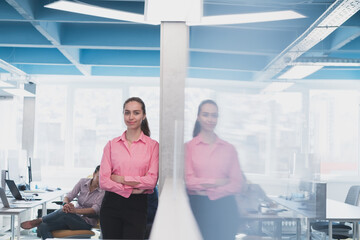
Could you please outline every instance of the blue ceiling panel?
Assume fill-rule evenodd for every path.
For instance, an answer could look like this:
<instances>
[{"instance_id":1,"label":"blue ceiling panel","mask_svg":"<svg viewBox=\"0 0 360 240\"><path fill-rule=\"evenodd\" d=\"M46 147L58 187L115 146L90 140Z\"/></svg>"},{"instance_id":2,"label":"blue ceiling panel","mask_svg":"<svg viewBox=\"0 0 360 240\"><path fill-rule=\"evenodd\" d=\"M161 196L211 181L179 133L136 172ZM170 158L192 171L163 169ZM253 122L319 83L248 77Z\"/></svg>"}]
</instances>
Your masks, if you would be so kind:
<instances>
[{"instance_id":1,"label":"blue ceiling panel","mask_svg":"<svg viewBox=\"0 0 360 240\"><path fill-rule=\"evenodd\" d=\"M48 45L50 46L51 44L44 36L35 29L31 23L23 22L0 22L0 27L1 31L0 38L0 43L23 44L39 44Z\"/></svg>"},{"instance_id":2,"label":"blue ceiling panel","mask_svg":"<svg viewBox=\"0 0 360 240\"><path fill-rule=\"evenodd\" d=\"M333 59L327 59L333 57L344 66L350 60L360 62L360 12L353 14L346 5L349 1L321 0L204 0L204 16L230 14L253 13L286 10L293 10L306 16L305 18L288 20L228 25L204 26L194 26L189 28L189 78L209 78L245 81L268 81L289 69L298 56L292 52L300 51L302 57L307 57L306 61L311 62L321 61L325 67L307 78L310 79L358 79L359 68L339 67L326 67ZM102 17L98 17L45 8L44 5L58 0L0 0L0 59L30 74L84 75L109 76L145 76L160 77L160 26L134 23ZM329 18L339 15L349 19L335 30L332 34L321 40L314 40L316 45L309 50L307 46L298 44L298 40L314 33L312 27L317 27L320 15L323 20L333 21ZM98 6L140 14L144 14L144 0L81 0L80 2ZM350 0L355 8L356 0ZM0 69L0 73L7 72Z\"/></svg>"},{"instance_id":3,"label":"blue ceiling panel","mask_svg":"<svg viewBox=\"0 0 360 240\"><path fill-rule=\"evenodd\" d=\"M67 24L63 24L61 42L64 45L89 46L108 46L137 47L151 47L160 48L160 26L133 24L71 24Z\"/></svg>"},{"instance_id":4,"label":"blue ceiling panel","mask_svg":"<svg viewBox=\"0 0 360 240\"><path fill-rule=\"evenodd\" d=\"M231 71L226 70L222 70L206 69L208 70L202 69L194 69L190 68L188 71L188 77L190 78L194 78L215 79L233 80L246 81L251 81L253 77L253 73L251 72Z\"/></svg>"},{"instance_id":5,"label":"blue ceiling panel","mask_svg":"<svg viewBox=\"0 0 360 240\"><path fill-rule=\"evenodd\" d=\"M120 65L141 66L160 66L160 51L148 51L126 50L98 50L82 49L80 55L80 64L101 65Z\"/></svg>"},{"instance_id":6,"label":"blue ceiling panel","mask_svg":"<svg viewBox=\"0 0 360 240\"><path fill-rule=\"evenodd\" d=\"M18 7L18 5L21 9L21 15L26 18L29 19L34 19L34 15L35 9L39 3L42 1L36 0L7 0L9 3L14 5L14 7Z\"/></svg>"},{"instance_id":7,"label":"blue ceiling panel","mask_svg":"<svg viewBox=\"0 0 360 240\"><path fill-rule=\"evenodd\" d=\"M1 68L0 69L0 73L9 73L7 71Z\"/></svg>"},{"instance_id":8,"label":"blue ceiling panel","mask_svg":"<svg viewBox=\"0 0 360 240\"><path fill-rule=\"evenodd\" d=\"M214 68L229 69L249 71L259 71L265 67L268 61L267 57L259 56L254 56L250 55L245 57L243 55L229 54L210 53L198 52L190 52L190 67L209 68Z\"/></svg>"},{"instance_id":9,"label":"blue ceiling panel","mask_svg":"<svg viewBox=\"0 0 360 240\"><path fill-rule=\"evenodd\" d=\"M2 0L1 2L0 0L0 21L5 20L22 20L23 18L14 8L9 5L6 1Z\"/></svg>"},{"instance_id":10,"label":"blue ceiling panel","mask_svg":"<svg viewBox=\"0 0 360 240\"><path fill-rule=\"evenodd\" d=\"M13 66L15 66L28 74L40 74L59 75L82 75L82 73L75 67L71 65L26 65L17 64Z\"/></svg>"},{"instance_id":11,"label":"blue ceiling panel","mask_svg":"<svg viewBox=\"0 0 360 240\"><path fill-rule=\"evenodd\" d=\"M160 77L160 68L158 67L151 68L137 67L107 67L96 66L92 67L92 75L99 76L127 76L156 77Z\"/></svg>"},{"instance_id":12,"label":"blue ceiling panel","mask_svg":"<svg viewBox=\"0 0 360 240\"><path fill-rule=\"evenodd\" d=\"M61 54L58 49L54 48L8 48L2 47L4 48L0 48L0 59L1 59L12 64L36 63L36 64L40 63L57 64L70 64L70 61Z\"/></svg>"},{"instance_id":13,"label":"blue ceiling panel","mask_svg":"<svg viewBox=\"0 0 360 240\"><path fill-rule=\"evenodd\" d=\"M324 68L312 74L305 79L336 79L340 80L343 79L356 80L360 80L360 67L324 67Z\"/></svg>"},{"instance_id":14,"label":"blue ceiling panel","mask_svg":"<svg viewBox=\"0 0 360 240\"><path fill-rule=\"evenodd\" d=\"M338 51L333 52L327 56L330 57L331 57L343 59L360 59L360 49L357 51L342 51L344 50Z\"/></svg>"},{"instance_id":15,"label":"blue ceiling panel","mask_svg":"<svg viewBox=\"0 0 360 240\"><path fill-rule=\"evenodd\" d=\"M355 14L342 25L344 26L359 26L360 20L360 12L358 12Z\"/></svg>"},{"instance_id":16,"label":"blue ceiling panel","mask_svg":"<svg viewBox=\"0 0 360 240\"><path fill-rule=\"evenodd\" d=\"M195 49L202 49L236 51L253 52L259 54L267 55L271 54L273 57L280 52L293 41L296 39L297 35L293 32L266 30L251 30L217 27L190 27L190 48Z\"/></svg>"},{"instance_id":17,"label":"blue ceiling panel","mask_svg":"<svg viewBox=\"0 0 360 240\"><path fill-rule=\"evenodd\" d=\"M360 34L357 38L351 41L343 47L342 46L341 50L355 50L359 52L360 50ZM359 23L359 29L360 27L360 21Z\"/></svg>"}]
</instances>

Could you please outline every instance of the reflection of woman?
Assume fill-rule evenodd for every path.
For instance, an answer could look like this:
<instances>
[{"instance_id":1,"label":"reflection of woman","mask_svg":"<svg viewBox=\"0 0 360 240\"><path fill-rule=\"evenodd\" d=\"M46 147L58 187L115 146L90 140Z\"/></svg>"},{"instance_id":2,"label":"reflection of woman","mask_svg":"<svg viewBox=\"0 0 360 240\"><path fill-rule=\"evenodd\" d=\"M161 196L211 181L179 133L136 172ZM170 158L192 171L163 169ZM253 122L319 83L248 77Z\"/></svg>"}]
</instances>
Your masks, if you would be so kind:
<instances>
[{"instance_id":1,"label":"reflection of woman","mask_svg":"<svg viewBox=\"0 0 360 240\"><path fill-rule=\"evenodd\" d=\"M214 131L217 124L218 116L218 108L216 103L211 100L205 100L200 105L198 109L198 114L193 133L193 139L186 144L186 183L192 209L204 239L234 239L238 227L237 206L233 195L240 192L244 179L239 164L236 150L232 145L225 141L218 138Z\"/></svg>"},{"instance_id":2,"label":"reflection of woman","mask_svg":"<svg viewBox=\"0 0 360 240\"><path fill-rule=\"evenodd\" d=\"M102 204L100 212L100 221L103 239L143 239L145 234L147 219L147 194L152 193L157 181L158 175L158 163L159 147L158 143L150 138L150 132L146 116L145 104L140 98L135 97L127 99L123 106L124 121L128 129L121 136L109 141L105 147L101 163L100 178L100 187L106 191Z\"/></svg>"},{"instance_id":3,"label":"reflection of woman","mask_svg":"<svg viewBox=\"0 0 360 240\"><path fill-rule=\"evenodd\" d=\"M63 208L58 210L43 217L21 223L21 227L25 229L29 229L37 227L40 234L43 239L49 238L53 238L52 233L51 232L55 230L63 230L67 229L76 230L89 230L98 224L98 216L102 199L105 192L99 189L99 170L100 166L97 166L93 174L93 179L85 178L81 179L74 187L72 191L67 194L63 201ZM76 196L78 200L76 208L71 202Z\"/></svg>"}]
</instances>

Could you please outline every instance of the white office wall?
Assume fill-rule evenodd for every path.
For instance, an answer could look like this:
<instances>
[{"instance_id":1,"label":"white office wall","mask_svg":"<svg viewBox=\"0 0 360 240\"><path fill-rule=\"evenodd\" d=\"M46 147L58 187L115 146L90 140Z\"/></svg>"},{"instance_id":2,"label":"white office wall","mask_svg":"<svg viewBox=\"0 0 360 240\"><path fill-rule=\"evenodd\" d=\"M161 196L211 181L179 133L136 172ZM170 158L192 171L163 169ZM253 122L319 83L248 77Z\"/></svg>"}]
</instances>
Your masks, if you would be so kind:
<instances>
[{"instance_id":1,"label":"white office wall","mask_svg":"<svg viewBox=\"0 0 360 240\"><path fill-rule=\"evenodd\" d=\"M20 179L20 175L23 175L25 179L27 173L22 165L24 160L26 166L26 152L24 153L21 148L23 119L23 97L16 96L9 99L1 99L0 102L0 170L9 170L9 174L11 178L18 182Z\"/></svg>"}]
</instances>

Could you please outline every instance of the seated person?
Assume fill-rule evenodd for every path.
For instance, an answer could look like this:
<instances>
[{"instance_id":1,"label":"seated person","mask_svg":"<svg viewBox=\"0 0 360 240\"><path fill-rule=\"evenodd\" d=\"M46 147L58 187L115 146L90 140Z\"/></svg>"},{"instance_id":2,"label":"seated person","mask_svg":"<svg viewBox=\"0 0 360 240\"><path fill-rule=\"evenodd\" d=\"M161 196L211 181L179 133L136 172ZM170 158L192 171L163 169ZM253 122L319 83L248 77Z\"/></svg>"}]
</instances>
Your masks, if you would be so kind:
<instances>
[{"instance_id":1,"label":"seated person","mask_svg":"<svg viewBox=\"0 0 360 240\"><path fill-rule=\"evenodd\" d=\"M73 230L88 230L97 225L98 221L100 208L102 201L105 192L99 188L99 172L100 166L97 166L93 174L93 178L83 178L76 184L71 192L67 193L66 197L64 197L62 210L60 209L43 217L21 223L21 227L24 229L30 229L38 226L38 231L43 239L49 238L53 238L51 231L68 229ZM76 196L78 200L76 208L71 202Z\"/></svg>"}]
</instances>

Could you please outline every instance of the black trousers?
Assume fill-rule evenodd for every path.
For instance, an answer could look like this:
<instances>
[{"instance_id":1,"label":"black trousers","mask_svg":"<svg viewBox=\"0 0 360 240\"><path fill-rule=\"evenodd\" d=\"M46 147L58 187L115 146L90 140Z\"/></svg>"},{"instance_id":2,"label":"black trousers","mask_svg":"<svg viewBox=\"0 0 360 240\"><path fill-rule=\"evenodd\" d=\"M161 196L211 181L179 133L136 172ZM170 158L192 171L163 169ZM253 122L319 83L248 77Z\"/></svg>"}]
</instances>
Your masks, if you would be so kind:
<instances>
[{"instance_id":1,"label":"black trousers","mask_svg":"<svg viewBox=\"0 0 360 240\"><path fill-rule=\"evenodd\" d=\"M146 230L147 210L147 194L132 194L129 198L125 198L115 193L111 192L106 192L104 197L100 211L100 223L103 239L144 239L145 234Z\"/></svg>"},{"instance_id":2,"label":"black trousers","mask_svg":"<svg viewBox=\"0 0 360 240\"><path fill-rule=\"evenodd\" d=\"M206 196L193 195L189 195L190 205L204 240L234 240L238 229L240 224L240 220L234 196L229 196L225 197L215 200L211 200Z\"/></svg>"}]
</instances>

